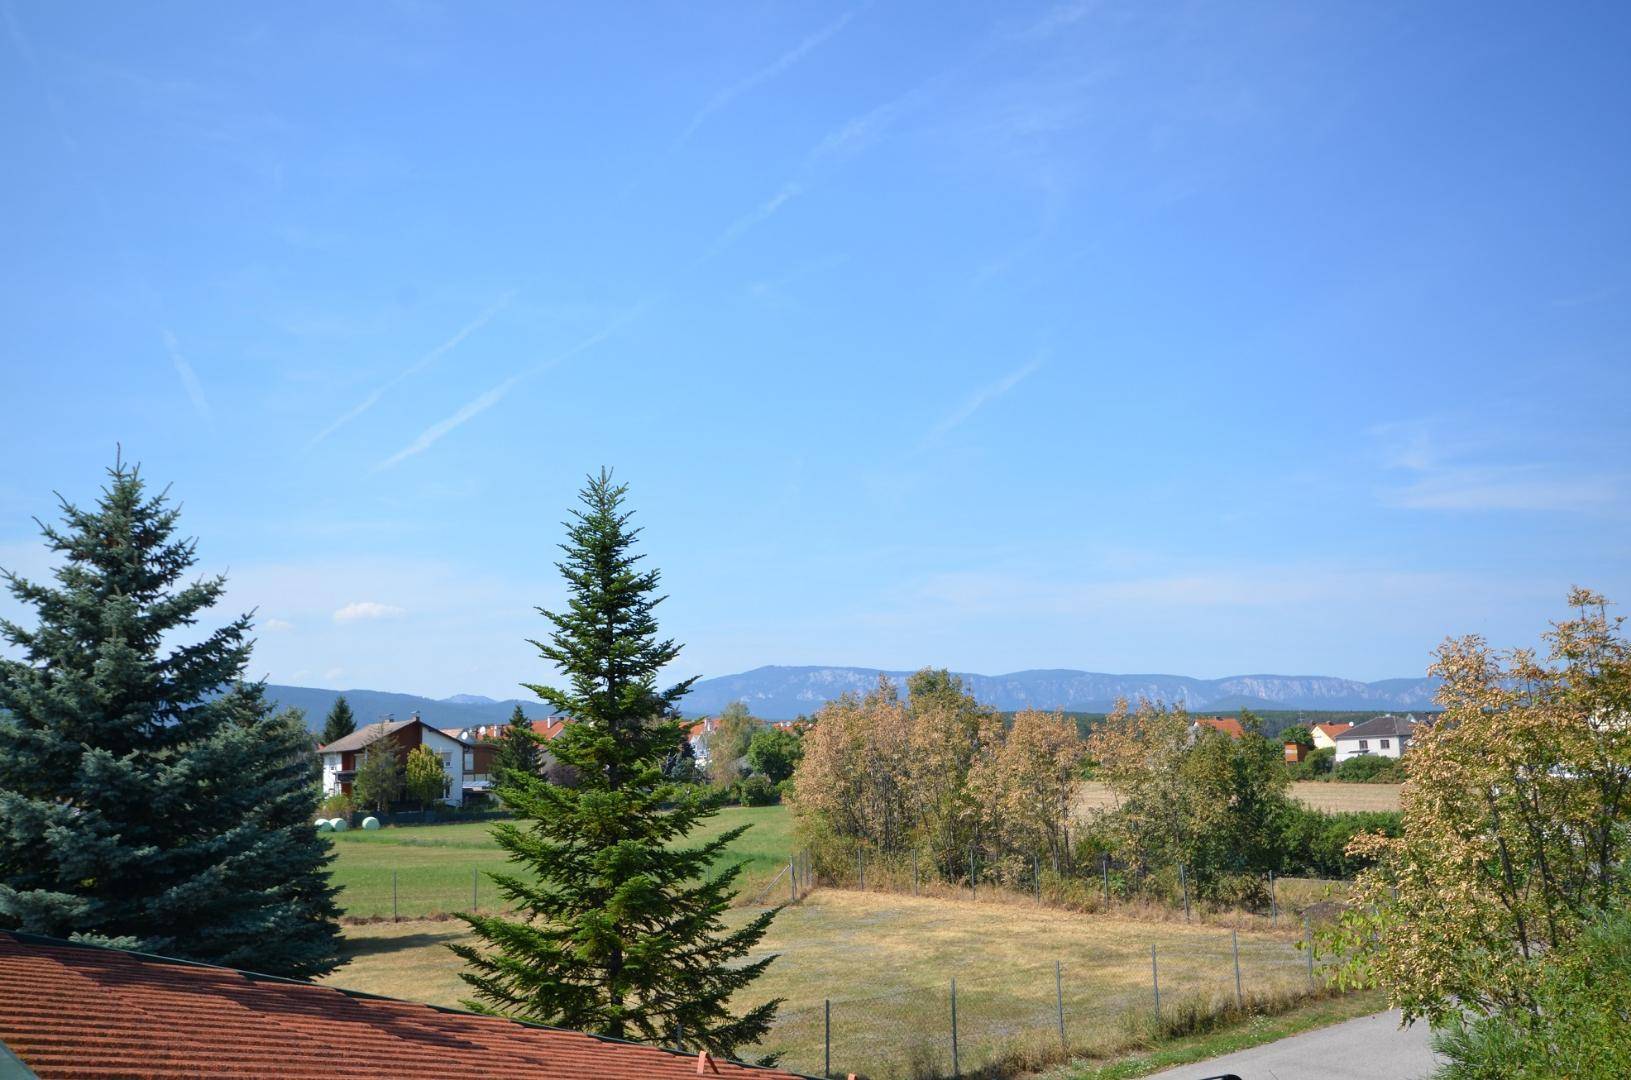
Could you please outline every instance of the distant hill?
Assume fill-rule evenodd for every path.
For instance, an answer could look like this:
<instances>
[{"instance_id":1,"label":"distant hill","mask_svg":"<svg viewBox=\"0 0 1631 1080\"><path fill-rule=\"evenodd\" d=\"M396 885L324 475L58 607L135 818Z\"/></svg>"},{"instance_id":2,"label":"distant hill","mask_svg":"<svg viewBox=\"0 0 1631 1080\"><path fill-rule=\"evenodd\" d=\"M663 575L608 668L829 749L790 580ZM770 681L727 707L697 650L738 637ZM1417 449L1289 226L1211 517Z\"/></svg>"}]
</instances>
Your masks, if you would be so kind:
<instances>
[{"instance_id":1,"label":"distant hill","mask_svg":"<svg viewBox=\"0 0 1631 1080\"><path fill-rule=\"evenodd\" d=\"M407 694L361 689L336 690L268 684L267 697L283 705L305 710L307 724L314 732L322 729L324 718L338 696L345 696L359 724L372 723L388 716L401 720L417 712L426 723L441 729L463 728L506 721L519 703L528 719L541 719L551 715L550 707L538 702L499 701L478 695L461 695L439 700Z\"/></svg>"},{"instance_id":2,"label":"distant hill","mask_svg":"<svg viewBox=\"0 0 1631 1080\"><path fill-rule=\"evenodd\" d=\"M1432 709L1436 679L1392 679L1369 683L1326 676L1246 675L1210 680L1171 675L1119 675L1060 669L1024 671L995 676L959 673L978 701L1006 712L1027 708L1059 709L1082 713L1105 713L1120 697L1158 699L1194 710L1231 711L1244 707L1263 710L1354 711L1424 711ZM682 704L686 715L714 714L733 701L744 701L755 716L778 721L814 712L825 702L851 691L865 694L885 674L903 688L908 672L854 667L809 667L769 666L738 674L699 680ZM434 728L460 728L507 721L517 703L529 719L547 718L552 711L542 703L460 694L441 699L366 689L333 690L268 684L268 696L279 703L305 709L308 726L317 731L336 697L344 693L360 724L390 716L402 720L416 712Z\"/></svg>"},{"instance_id":3,"label":"distant hill","mask_svg":"<svg viewBox=\"0 0 1631 1080\"><path fill-rule=\"evenodd\" d=\"M1266 710L1355 711L1397 710L1418 712L1432 709L1437 680L1426 678L1385 680L1369 683L1327 676L1242 675L1209 680L1173 675L1149 674L1120 675L1059 669L1022 671L998 676L958 673L978 701L1003 711L1036 708L1093 713L1108 711L1119 697L1134 701L1142 697L1183 705L1192 710L1235 710L1243 707ZM903 688L908 672L854 667L810 667L766 666L743 673L698 681L682 705L687 713L712 714L733 701L743 701L755 715L768 719L787 719L812 712L845 692L866 693L883 674Z\"/></svg>"}]
</instances>

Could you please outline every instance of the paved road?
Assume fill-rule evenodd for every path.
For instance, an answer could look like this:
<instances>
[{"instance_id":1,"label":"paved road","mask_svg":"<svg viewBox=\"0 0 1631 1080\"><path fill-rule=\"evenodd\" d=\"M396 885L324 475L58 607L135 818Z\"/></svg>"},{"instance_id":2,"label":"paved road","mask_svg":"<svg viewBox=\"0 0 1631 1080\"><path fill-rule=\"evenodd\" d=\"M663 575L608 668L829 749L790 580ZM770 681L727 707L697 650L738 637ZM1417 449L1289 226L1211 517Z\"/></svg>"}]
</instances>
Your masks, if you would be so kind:
<instances>
[{"instance_id":1,"label":"paved road","mask_svg":"<svg viewBox=\"0 0 1631 1080\"><path fill-rule=\"evenodd\" d=\"M1146 1080L1191 1080L1233 1073L1245 1080L1417 1080L1430 1074L1439 1060L1430 1050L1430 1032L1424 1022L1399 1030L1400 1013L1396 1010L1356 1019L1199 1063L1155 1074Z\"/></svg>"}]
</instances>

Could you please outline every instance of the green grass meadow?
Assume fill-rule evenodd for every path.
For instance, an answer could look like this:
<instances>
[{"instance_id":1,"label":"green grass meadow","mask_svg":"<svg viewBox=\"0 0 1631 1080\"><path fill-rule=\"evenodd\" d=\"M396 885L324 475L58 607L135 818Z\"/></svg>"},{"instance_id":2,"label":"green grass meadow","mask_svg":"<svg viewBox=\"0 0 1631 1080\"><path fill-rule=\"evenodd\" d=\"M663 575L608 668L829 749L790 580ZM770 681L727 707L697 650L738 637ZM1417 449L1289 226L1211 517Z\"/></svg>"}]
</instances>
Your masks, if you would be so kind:
<instances>
[{"instance_id":1,"label":"green grass meadow","mask_svg":"<svg viewBox=\"0 0 1631 1080\"><path fill-rule=\"evenodd\" d=\"M331 836L334 851L333 880L341 888L340 901L343 914L354 917L415 917L459 911L495 909L500 898L486 873L513 869L492 838L492 822L394 826L374 831L352 830ZM742 824L751 827L727 849L725 858L743 864L741 893L749 900L785 866L792 849L792 820L785 807L775 806L758 808L728 807L696 830L687 842L701 842Z\"/></svg>"}]
</instances>

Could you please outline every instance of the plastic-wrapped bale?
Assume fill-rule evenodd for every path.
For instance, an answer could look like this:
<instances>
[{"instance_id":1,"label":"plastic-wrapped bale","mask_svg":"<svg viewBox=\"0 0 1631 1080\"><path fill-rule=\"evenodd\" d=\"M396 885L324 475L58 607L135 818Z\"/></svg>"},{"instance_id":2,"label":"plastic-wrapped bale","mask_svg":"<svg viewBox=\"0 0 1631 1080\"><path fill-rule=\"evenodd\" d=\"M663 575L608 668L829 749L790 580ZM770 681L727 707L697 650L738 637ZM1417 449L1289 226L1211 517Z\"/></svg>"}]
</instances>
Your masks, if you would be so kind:
<instances>
[{"instance_id":1,"label":"plastic-wrapped bale","mask_svg":"<svg viewBox=\"0 0 1631 1080\"><path fill-rule=\"evenodd\" d=\"M344 832L350 827L347 819L340 817L335 817L331 822L334 832Z\"/></svg>"},{"instance_id":2,"label":"plastic-wrapped bale","mask_svg":"<svg viewBox=\"0 0 1631 1080\"><path fill-rule=\"evenodd\" d=\"M333 825L331 819L318 819L316 822L316 831L320 833L324 833L333 831Z\"/></svg>"},{"instance_id":3,"label":"plastic-wrapped bale","mask_svg":"<svg viewBox=\"0 0 1631 1080\"><path fill-rule=\"evenodd\" d=\"M379 829L381 824L376 816L367 816L362 823L362 829L371 831Z\"/></svg>"}]
</instances>

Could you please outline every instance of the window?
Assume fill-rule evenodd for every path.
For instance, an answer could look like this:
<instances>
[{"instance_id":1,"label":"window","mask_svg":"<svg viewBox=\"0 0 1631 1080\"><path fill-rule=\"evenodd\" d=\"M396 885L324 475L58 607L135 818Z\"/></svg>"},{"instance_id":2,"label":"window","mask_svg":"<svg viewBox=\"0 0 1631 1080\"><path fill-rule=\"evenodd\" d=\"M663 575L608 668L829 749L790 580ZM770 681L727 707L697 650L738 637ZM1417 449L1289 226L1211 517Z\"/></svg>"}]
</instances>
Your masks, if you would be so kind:
<instances>
[{"instance_id":1,"label":"window","mask_svg":"<svg viewBox=\"0 0 1631 1080\"><path fill-rule=\"evenodd\" d=\"M1359 748L1361 751L1368 750L1368 740L1362 739L1359 742Z\"/></svg>"},{"instance_id":2,"label":"window","mask_svg":"<svg viewBox=\"0 0 1631 1080\"><path fill-rule=\"evenodd\" d=\"M1382 739L1380 742L1380 748L1385 750L1390 748L1390 740L1386 739Z\"/></svg>"}]
</instances>

